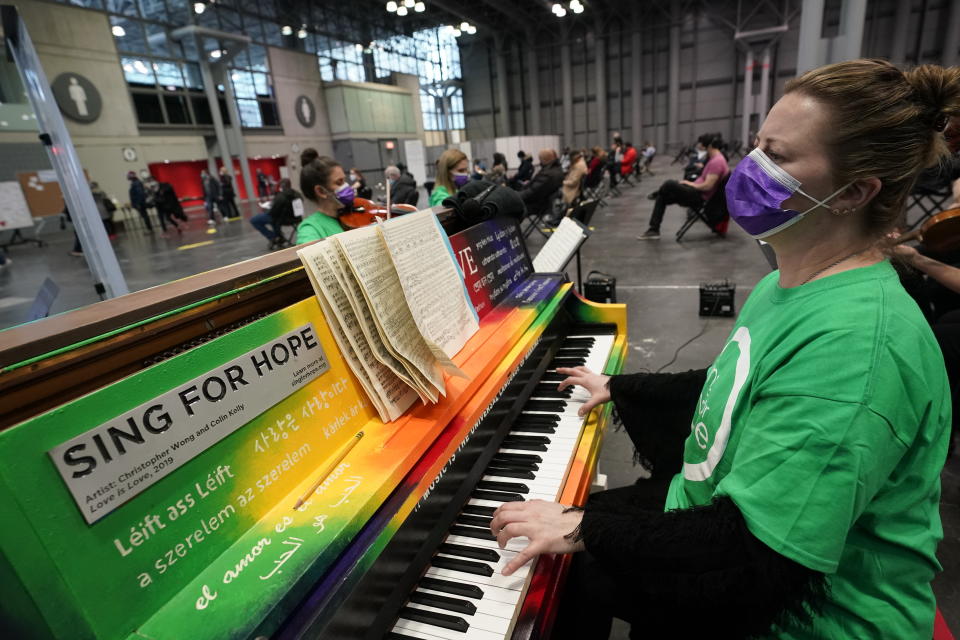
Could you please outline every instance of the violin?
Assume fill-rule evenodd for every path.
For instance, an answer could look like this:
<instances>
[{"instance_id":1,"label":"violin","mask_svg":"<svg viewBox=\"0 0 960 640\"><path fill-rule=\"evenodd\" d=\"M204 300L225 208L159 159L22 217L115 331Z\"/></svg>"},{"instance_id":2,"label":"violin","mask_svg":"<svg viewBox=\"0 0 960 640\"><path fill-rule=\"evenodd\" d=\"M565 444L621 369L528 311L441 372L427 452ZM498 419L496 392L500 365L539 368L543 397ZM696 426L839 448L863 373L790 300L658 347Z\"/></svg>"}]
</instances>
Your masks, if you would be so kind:
<instances>
[{"instance_id":1,"label":"violin","mask_svg":"<svg viewBox=\"0 0 960 640\"><path fill-rule=\"evenodd\" d=\"M373 224L378 220L383 221L388 218L386 206L361 197L356 197L350 210L342 214L338 218L341 224L346 230L364 227ZM417 211L416 206L405 204L393 204L390 210L390 217L403 215Z\"/></svg>"},{"instance_id":2,"label":"violin","mask_svg":"<svg viewBox=\"0 0 960 640\"><path fill-rule=\"evenodd\" d=\"M960 249L960 208L951 208L936 214L928 218L919 228L906 233L897 238L896 243L900 244L917 238L932 253L940 254L954 251Z\"/></svg>"}]
</instances>

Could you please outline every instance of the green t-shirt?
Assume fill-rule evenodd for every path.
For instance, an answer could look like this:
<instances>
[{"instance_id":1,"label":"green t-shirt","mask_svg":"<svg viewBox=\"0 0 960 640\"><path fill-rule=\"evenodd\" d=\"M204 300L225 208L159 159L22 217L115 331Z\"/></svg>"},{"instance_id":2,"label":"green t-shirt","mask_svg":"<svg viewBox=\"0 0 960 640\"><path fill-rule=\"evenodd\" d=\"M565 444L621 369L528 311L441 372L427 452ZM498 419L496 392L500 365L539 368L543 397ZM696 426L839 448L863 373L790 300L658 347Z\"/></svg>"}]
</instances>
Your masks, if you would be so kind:
<instances>
[{"instance_id":1,"label":"green t-shirt","mask_svg":"<svg viewBox=\"0 0 960 640\"><path fill-rule=\"evenodd\" d=\"M300 244L325 238L343 231L344 230L339 221L335 218L329 216L322 212L318 211L304 219L297 228L297 243Z\"/></svg>"},{"instance_id":2,"label":"green t-shirt","mask_svg":"<svg viewBox=\"0 0 960 640\"><path fill-rule=\"evenodd\" d=\"M950 396L942 354L918 307L904 291L891 265L885 261L872 266L846 271L796 288L780 288L778 271L766 276L747 299L727 344L708 371L685 446L683 471L673 479L666 503L667 510L709 503L713 496L729 496L741 510L751 533L773 550L813 570L827 574L832 595L811 629L787 628L778 637L796 639L911 639L932 637L935 602L930 583L940 565L934 553L943 534L939 515L940 473L945 459L950 419Z\"/></svg>"},{"instance_id":3,"label":"green t-shirt","mask_svg":"<svg viewBox=\"0 0 960 640\"><path fill-rule=\"evenodd\" d=\"M447 188L438 184L434 188L431 192L429 202L430 207L436 206L442 204L442 201L451 195Z\"/></svg>"}]
</instances>

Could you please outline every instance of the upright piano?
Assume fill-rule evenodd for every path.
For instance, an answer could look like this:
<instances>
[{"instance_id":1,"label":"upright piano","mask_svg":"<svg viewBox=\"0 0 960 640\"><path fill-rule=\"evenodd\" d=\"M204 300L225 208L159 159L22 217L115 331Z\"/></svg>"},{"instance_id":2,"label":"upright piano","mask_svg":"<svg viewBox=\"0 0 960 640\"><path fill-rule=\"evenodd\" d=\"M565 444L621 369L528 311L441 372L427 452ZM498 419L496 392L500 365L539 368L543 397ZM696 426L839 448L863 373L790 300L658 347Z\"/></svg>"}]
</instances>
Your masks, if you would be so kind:
<instances>
[{"instance_id":1,"label":"upright piano","mask_svg":"<svg viewBox=\"0 0 960 640\"><path fill-rule=\"evenodd\" d=\"M293 248L0 332L0 614L4 631L14 638L182 639L265 638L519 639L548 637L570 557L546 556L508 578L499 572L522 541L500 550L487 528L492 511L503 502L537 498L581 505L589 491L610 408L597 408L581 420L582 389L558 392L556 367L582 365L613 375L621 370L626 351L626 306L593 303L578 296L562 274L535 274L515 223L493 219L449 237L481 325L453 361L469 378L447 378L447 395L434 405L416 405L394 422L382 423L339 352Z\"/></svg>"}]
</instances>

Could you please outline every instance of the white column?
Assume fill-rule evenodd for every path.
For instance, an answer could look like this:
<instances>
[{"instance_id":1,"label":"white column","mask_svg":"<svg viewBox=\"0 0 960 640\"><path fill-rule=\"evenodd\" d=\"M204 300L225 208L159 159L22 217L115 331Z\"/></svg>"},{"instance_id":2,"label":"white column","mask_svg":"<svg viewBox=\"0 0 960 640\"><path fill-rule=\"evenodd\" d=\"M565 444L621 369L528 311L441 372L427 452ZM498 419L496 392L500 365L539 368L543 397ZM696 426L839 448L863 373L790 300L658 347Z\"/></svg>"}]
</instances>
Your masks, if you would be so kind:
<instances>
[{"instance_id":1,"label":"white column","mask_svg":"<svg viewBox=\"0 0 960 640\"><path fill-rule=\"evenodd\" d=\"M840 33L837 38L840 42L836 50L838 54L830 62L836 62L861 58L863 36L864 32L867 0L843 0L842 5L839 29Z\"/></svg>"},{"instance_id":2,"label":"white column","mask_svg":"<svg viewBox=\"0 0 960 640\"><path fill-rule=\"evenodd\" d=\"M542 133L541 114L541 105L539 79L539 61L535 47L536 40L535 35L532 31L528 31L526 45L527 66L528 80L528 92L530 107L529 130L525 132L529 135L534 135Z\"/></svg>"}]
</instances>

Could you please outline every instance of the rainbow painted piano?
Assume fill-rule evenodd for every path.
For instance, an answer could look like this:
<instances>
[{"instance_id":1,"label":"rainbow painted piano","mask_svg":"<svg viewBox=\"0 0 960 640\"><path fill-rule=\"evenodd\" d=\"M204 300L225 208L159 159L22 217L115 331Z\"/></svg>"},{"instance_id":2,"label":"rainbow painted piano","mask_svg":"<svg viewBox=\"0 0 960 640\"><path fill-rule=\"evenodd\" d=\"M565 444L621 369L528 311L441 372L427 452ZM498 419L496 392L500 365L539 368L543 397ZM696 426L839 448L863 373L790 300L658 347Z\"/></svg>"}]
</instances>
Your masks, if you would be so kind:
<instances>
[{"instance_id":1,"label":"rainbow painted piano","mask_svg":"<svg viewBox=\"0 0 960 640\"><path fill-rule=\"evenodd\" d=\"M486 527L492 510L503 501L538 498L581 504L589 490L610 409L594 410L585 421L575 416L582 392L556 392L556 366L583 364L608 373L620 372L626 352L626 311L624 305L598 305L581 299L560 274L534 274L515 224L491 220L450 237L482 324L454 361L470 379L448 379L448 396L434 406L416 406L392 424L380 422L340 355L293 250L279 252L0 333L0 521L0 617L14 637L168 639L273 638L547 638L569 558L548 556L508 579L498 571L512 550L498 550ZM292 508L324 469L325 479L300 509Z\"/></svg>"}]
</instances>

